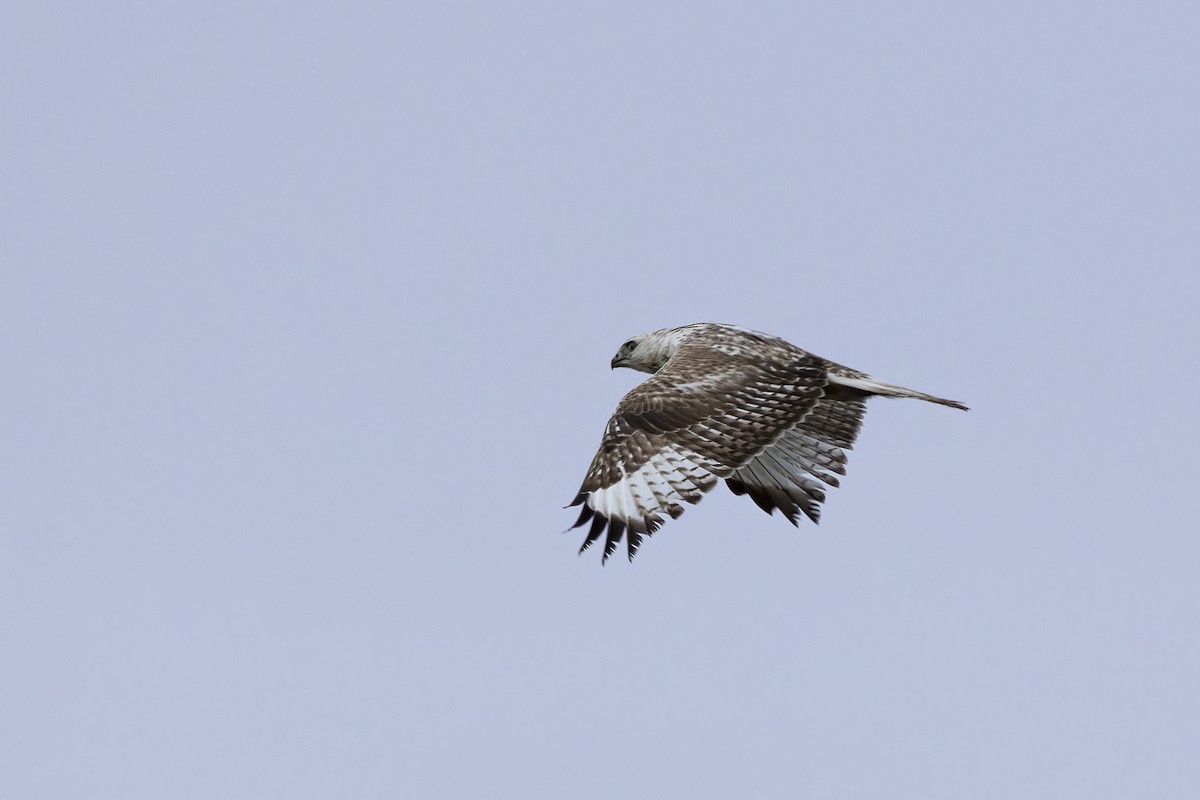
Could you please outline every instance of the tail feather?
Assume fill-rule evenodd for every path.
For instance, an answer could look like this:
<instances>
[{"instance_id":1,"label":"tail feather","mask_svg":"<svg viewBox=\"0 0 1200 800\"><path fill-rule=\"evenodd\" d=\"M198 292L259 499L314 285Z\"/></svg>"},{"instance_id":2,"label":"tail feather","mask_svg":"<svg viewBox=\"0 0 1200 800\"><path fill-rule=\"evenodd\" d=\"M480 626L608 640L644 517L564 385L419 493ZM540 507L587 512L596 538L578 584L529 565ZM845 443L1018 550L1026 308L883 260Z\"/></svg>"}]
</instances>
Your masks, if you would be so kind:
<instances>
[{"instance_id":1,"label":"tail feather","mask_svg":"<svg viewBox=\"0 0 1200 800\"><path fill-rule=\"evenodd\" d=\"M829 378L832 383L869 394L887 397L908 398L917 399L966 411L970 410L966 405L958 401L938 397L896 385L885 383L863 375L855 376L840 375L831 371Z\"/></svg>"}]
</instances>

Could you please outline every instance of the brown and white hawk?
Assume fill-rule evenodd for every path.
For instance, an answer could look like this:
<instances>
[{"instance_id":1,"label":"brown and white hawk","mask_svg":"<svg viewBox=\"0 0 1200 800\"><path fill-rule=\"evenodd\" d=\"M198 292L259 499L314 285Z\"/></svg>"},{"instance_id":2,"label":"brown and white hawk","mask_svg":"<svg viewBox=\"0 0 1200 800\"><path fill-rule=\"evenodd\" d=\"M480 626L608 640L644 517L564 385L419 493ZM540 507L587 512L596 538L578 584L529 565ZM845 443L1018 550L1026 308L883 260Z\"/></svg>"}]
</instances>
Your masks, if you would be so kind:
<instances>
[{"instance_id":1,"label":"brown and white hawk","mask_svg":"<svg viewBox=\"0 0 1200 800\"><path fill-rule=\"evenodd\" d=\"M574 529L591 522L580 553L605 536L603 562L609 559L624 536L631 561L646 538L661 526L664 514L677 519L687 503L694 504L722 478L736 495L747 495L768 514L778 509L796 526L801 513L818 523L826 486L838 486L838 475L845 475L846 454L859 432L868 396L914 398L965 410L966 405L875 380L866 374L813 355L776 337L723 324L697 323L635 336L623 344L610 364L653 374L621 399L606 428L602 443L571 506L583 505Z\"/></svg>"}]
</instances>

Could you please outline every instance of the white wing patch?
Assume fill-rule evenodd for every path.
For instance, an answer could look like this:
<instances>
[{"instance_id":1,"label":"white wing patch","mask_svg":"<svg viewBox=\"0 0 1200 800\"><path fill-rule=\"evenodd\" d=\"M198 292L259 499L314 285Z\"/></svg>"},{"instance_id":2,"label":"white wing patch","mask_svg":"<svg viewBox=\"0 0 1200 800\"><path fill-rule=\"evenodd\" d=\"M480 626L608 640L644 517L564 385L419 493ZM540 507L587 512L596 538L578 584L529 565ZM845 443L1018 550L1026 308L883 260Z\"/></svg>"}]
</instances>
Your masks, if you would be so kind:
<instances>
[{"instance_id":1,"label":"white wing patch","mask_svg":"<svg viewBox=\"0 0 1200 800\"><path fill-rule=\"evenodd\" d=\"M708 467L717 467L687 448L668 446L657 452L640 468L610 486L580 495L572 505L584 504L575 528L592 519L592 525L579 552L587 550L608 528L602 562L614 553L623 533L628 532L628 555L631 560L640 547L643 536L650 536L663 522L663 513L675 519L684 512L684 503L694 504L720 480Z\"/></svg>"}]
</instances>

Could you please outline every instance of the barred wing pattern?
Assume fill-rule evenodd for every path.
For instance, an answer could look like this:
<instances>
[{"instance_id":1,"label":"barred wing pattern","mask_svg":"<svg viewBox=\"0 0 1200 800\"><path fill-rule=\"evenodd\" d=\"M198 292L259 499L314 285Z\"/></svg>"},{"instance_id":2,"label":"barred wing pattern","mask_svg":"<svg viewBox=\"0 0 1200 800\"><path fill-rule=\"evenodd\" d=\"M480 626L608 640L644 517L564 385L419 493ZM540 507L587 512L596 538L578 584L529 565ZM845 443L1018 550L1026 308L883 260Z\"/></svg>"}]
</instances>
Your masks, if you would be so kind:
<instances>
[{"instance_id":1,"label":"barred wing pattern","mask_svg":"<svg viewBox=\"0 0 1200 800\"><path fill-rule=\"evenodd\" d=\"M778 508L793 525L798 525L799 511L817 524L820 517L820 504L826 499L823 484L835 487L839 485L838 476L846 474L846 450L850 449L860 429L865 409L865 396L855 396L835 386L829 386L811 412L727 479L727 485L737 495L748 495L761 508L769 513Z\"/></svg>"},{"instance_id":2,"label":"barred wing pattern","mask_svg":"<svg viewBox=\"0 0 1200 800\"><path fill-rule=\"evenodd\" d=\"M578 495L570 505L583 505L574 528L592 522L580 553L605 536L603 561L609 559L625 536L630 560L644 540L663 523L663 514L676 519L684 510L683 503L694 504L722 478L730 479L731 488L739 487L763 507L781 507L790 519L794 508L815 508L814 483L808 475L844 472L844 456L836 443L845 439L844 432L824 432L831 422L845 428L856 413L821 401L828 384L826 362L775 338L721 330L716 337L697 335L685 341L662 369L626 395L616 409ZM824 408L810 430L801 427L808 414ZM737 338L753 337L747 344L739 348Z\"/></svg>"}]
</instances>

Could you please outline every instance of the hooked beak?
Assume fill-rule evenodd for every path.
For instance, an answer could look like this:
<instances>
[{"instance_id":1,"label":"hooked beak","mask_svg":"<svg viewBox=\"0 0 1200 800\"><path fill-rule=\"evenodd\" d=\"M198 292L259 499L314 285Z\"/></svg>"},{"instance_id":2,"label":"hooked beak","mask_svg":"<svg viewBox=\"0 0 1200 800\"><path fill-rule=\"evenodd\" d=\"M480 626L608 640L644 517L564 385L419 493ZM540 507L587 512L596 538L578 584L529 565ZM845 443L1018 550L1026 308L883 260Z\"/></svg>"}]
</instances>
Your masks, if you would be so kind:
<instances>
[{"instance_id":1,"label":"hooked beak","mask_svg":"<svg viewBox=\"0 0 1200 800\"><path fill-rule=\"evenodd\" d=\"M614 369L618 366L619 362L619 356L614 356L610 364L610 369Z\"/></svg>"}]
</instances>

